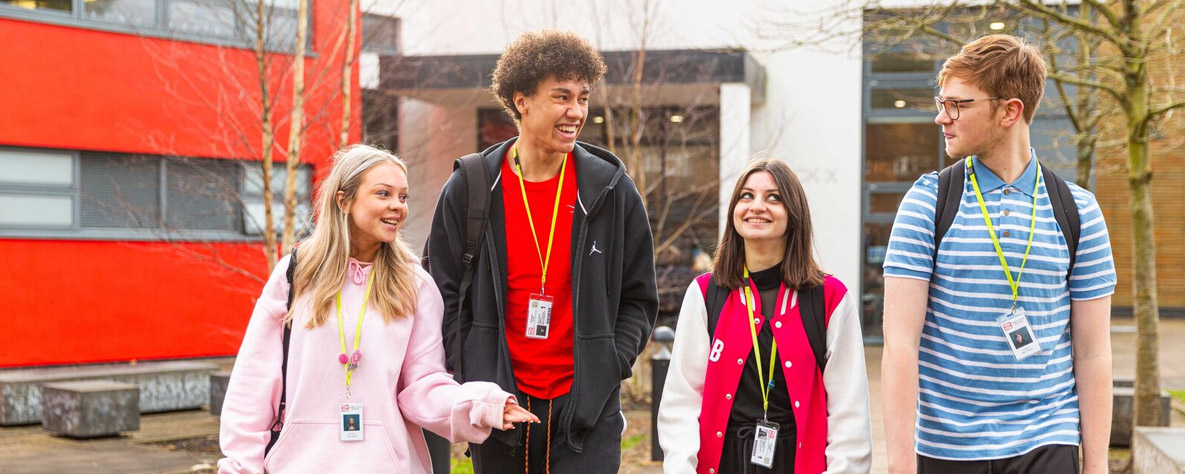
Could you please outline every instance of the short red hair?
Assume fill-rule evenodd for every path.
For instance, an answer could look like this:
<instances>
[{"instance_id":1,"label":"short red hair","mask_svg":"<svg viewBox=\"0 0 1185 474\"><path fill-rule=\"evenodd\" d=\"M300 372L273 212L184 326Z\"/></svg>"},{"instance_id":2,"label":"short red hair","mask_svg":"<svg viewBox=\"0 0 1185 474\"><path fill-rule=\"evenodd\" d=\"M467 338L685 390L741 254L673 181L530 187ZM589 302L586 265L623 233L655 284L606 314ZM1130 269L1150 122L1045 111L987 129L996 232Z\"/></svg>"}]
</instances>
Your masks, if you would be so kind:
<instances>
[{"instance_id":1,"label":"short red hair","mask_svg":"<svg viewBox=\"0 0 1185 474\"><path fill-rule=\"evenodd\" d=\"M964 46L958 54L946 60L937 77L937 84L942 87L948 78L957 77L993 96L1008 99L1015 98L1021 100L1024 106L1023 116L1026 123L1031 123L1044 92L1047 69L1040 52L1034 47L1027 44L1023 38L1002 34L995 34L982 37Z\"/></svg>"}]
</instances>

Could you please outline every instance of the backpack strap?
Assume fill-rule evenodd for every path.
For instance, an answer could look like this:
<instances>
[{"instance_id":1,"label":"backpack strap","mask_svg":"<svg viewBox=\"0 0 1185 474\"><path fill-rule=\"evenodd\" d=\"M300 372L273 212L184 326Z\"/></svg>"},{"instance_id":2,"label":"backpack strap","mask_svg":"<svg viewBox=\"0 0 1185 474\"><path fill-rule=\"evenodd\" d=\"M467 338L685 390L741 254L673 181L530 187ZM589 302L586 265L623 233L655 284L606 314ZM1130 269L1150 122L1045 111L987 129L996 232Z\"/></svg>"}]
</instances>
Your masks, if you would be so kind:
<instances>
[{"instance_id":1,"label":"backpack strap","mask_svg":"<svg viewBox=\"0 0 1185 474\"><path fill-rule=\"evenodd\" d=\"M799 292L798 302L805 332L809 341L817 363L821 372L826 366L826 317L824 285L819 285ZM730 291L717 283L716 279L713 275L708 280L704 293L705 303L707 310L707 331L710 339L714 336L719 318Z\"/></svg>"},{"instance_id":2,"label":"backpack strap","mask_svg":"<svg viewBox=\"0 0 1185 474\"><path fill-rule=\"evenodd\" d=\"M714 275L709 277L706 289L704 294L707 311L707 328L709 340L714 336L717 324L724 305L730 292L728 289L718 285Z\"/></svg>"},{"instance_id":3,"label":"backpack strap","mask_svg":"<svg viewBox=\"0 0 1185 474\"><path fill-rule=\"evenodd\" d=\"M1071 191L1065 181L1058 176L1049 167L1042 167L1042 177L1046 184L1046 189L1055 218L1066 241L1070 257L1069 269L1071 273L1076 260L1076 252L1080 238L1081 226L1079 212ZM936 264L939 245L944 236L951 226L961 204L965 175L965 163L960 161L942 170L939 174L937 198L935 209L935 228L933 257Z\"/></svg>"},{"instance_id":4,"label":"backpack strap","mask_svg":"<svg viewBox=\"0 0 1185 474\"><path fill-rule=\"evenodd\" d=\"M464 237L465 245L462 260L464 268L461 281L458 288L458 313L464 305L473 281L474 263L476 257L481 251L490 204L490 179L481 154L473 153L457 159L454 163L454 172L459 170L466 179L467 199ZM455 362L451 364L455 379L460 382L465 381L461 360L463 351L458 347L458 353L450 360ZM460 332L463 325L458 322L454 329L454 340L463 343Z\"/></svg>"},{"instance_id":5,"label":"backpack strap","mask_svg":"<svg viewBox=\"0 0 1185 474\"><path fill-rule=\"evenodd\" d=\"M961 160L941 170L939 174L937 197L935 208L935 224L933 262L936 263L940 242L953 223L961 204L965 178L965 164Z\"/></svg>"},{"instance_id":6,"label":"backpack strap","mask_svg":"<svg viewBox=\"0 0 1185 474\"><path fill-rule=\"evenodd\" d=\"M1081 225L1079 211L1070 189L1066 182L1058 176L1048 167L1042 167L1042 176L1046 184L1046 189L1056 221L1061 229L1066 242L1069 253L1069 269L1067 273L1067 279L1072 272L1076 259L1076 253L1080 239Z\"/></svg>"},{"instance_id":7,"label":"backpack strap","mask_svg":"<svg viewBox=\"0 0 1185 474\"><path fill-rule=\"evenodd\" d=\"M465 242L465 252L461 257L467 269L471 268L473 260L480 251L480 246L484 238L484 228L488 217L489 207L490 179L481 154L473 153L457 159L454 163L454 171L460 169L466 178L468 201L466 209Z\"/></svg>"},{"instance_id":8,"label":"backpack strap","mask_svg":"<svg viewBox=\"0 0 1185 474\"><path fill-rule=\"evenodd\" d=\"M291 336L291 320L283 324L282 347L282 389L276 417L270 428L270 437L265 449L265 456L278 440L282 429L284 413L286 408L286 377ZM297 248L293 247L290 254L290 260L286 272L286 277L289 287L289 291L286 308L290 313L293 301L294 293L292 286L296 267Z\"/></svg>"},{"instance_id":9,"label":"backpack strap","mask_svg":"<svg viewBox=\"0 0 1185 474\"><path fill-rule=\"evenodd\" d=\"M826 365L826 343L827 323L825 301L825 283L800 290L798 301L800 314L805 331L821 374L824 370Z\"/></svg>"}]
</instances>

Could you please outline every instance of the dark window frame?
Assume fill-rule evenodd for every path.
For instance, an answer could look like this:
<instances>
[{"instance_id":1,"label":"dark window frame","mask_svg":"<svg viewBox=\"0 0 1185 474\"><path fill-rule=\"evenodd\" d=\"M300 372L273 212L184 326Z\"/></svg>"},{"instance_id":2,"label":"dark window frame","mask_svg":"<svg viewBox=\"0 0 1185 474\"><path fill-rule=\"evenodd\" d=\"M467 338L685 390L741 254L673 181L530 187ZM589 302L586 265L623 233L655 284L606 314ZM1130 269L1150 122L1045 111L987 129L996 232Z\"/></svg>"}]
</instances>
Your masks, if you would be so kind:
<instances>
[{"instance_id":1,"label":"dark window frame","mask_svg":"<svg viewBox=\"0 0 1185 474\"><path fill-rule=\"evenodd\" d=\"M247 192L245 166L255 166L259 161L211 158L181 157L111 153L94 153L94 157L113 157L155 159L160 164L156 168L157 179L155 189L158 194L154 226L125 227L82 226L82 214L84 206L82 160L93 159L84 155L90 153L72 150L0 146L0 153L6 150L70 155L73 168L72 185L53 185L0 183L0 193L22 195L63 195L71 197L73 209L72 220L70 226L0 225L0 239L97 240L138 241L197 241L220 242L254 242L263 240L262 232L248 233L246 204L262 199L262 195L253 195ZM234 182L228 184L238 196L228 196L234 216L228 216L235 229L205 229L171 228L169 212L169 166L181 163L200 163L207 162L234 162ZM308 177L306 191L298 194L298 201L311 215L314 171L311 165L302 163L301 167L309 170L302 174ZM283 189L272 192L282 198Z\"/></svg>"},{"instance_id":2,"label":"dark window frame","mask_svg":"<svg viewBox=\"0 0 1185 474\"><path fill-rule=\"evenodd\" d=\"M128 34L141 37L154 38L240 48L249 50L254 48L254 40L246 35L248 30L237 14L233 25L229 25L233 32L227 36L219 36L187 32L169 28L169 6L175 0L154 0L153 25L145 26L86 17L86 0L71 0L72 7L71 11L40 9L29 9L17 7L0 2L0 18L5 18L108 32ZM314 0L309 0L309 33L306 48L306 57L315 57L315 31ZM279 45L272 43L265 46L268 51L283 53L293 51L292 43ZM225 0L225 3L236 5L235 11L242 4L255 5L248 0ZM223 3L224 0L193 0L197 3ZM296 17L296 10L292 9L292 18Z\"/></svg>"}]
</instances>

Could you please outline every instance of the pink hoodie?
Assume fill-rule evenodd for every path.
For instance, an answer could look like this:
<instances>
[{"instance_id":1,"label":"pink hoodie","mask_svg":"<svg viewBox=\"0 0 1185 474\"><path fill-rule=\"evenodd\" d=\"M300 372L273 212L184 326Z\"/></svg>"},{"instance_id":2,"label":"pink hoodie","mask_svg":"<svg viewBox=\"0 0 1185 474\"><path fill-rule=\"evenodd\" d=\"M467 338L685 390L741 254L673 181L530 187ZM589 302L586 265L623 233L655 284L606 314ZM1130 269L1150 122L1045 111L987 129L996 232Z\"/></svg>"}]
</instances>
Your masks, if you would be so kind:
<instances>
[{"instance_id":1,"label":"pink hoodie","mask_svg":"<svg viewBox=\"0 0 1185 474\"><path fill-rule=\"evenodd\" d=\"M381 315L368 304L359 348L362 356L350 382L351 402L363 402L364 441L340 442L338 405L345 397L345 371L337 359L340 349L336 318L313 330L303 328L308 317L307 298L297 300L289 353L285 423L278 441L265 459L264 450L281 392L282 325L289 289L285 273L289 262L287 257L278 262L255 307L235 364L222 409L220 439L224 459L218 461L219 473L308 472L388 472L406 474L431 473L430 459L420 428L426 428L452 441L484 442L493 427L501 427L503 408L511 396L491 383L477 382L458 385L444 369L445 356L441 339L443 300L431 277L417 264L414 269L418 282L418 304L414 315L385 324ZM351 259L349 276L342 290L342 312L348 351L352 351L355 329L370 266Z\"/></svg>"}]
</instances>

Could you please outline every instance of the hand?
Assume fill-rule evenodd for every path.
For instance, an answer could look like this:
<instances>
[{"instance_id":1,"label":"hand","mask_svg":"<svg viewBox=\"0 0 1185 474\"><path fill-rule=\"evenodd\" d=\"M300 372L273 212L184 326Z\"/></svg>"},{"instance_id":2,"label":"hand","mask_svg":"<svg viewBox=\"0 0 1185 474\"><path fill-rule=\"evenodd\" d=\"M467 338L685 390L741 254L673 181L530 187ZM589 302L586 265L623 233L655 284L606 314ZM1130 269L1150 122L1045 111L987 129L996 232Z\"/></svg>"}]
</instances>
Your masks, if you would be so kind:
<instances>
[{"instance_id":1,"label":"hand","mask_svg":"<svg viewBox=\"0 0 1185 474\"><path fill-rule=\"evenodd\" d=\"M502 430L509 430L514 428L514 423L524 422L541 423L540 419L532 413L520 406L512 400L508 399L504 407Z\"/></svg>"}]
</instances>

